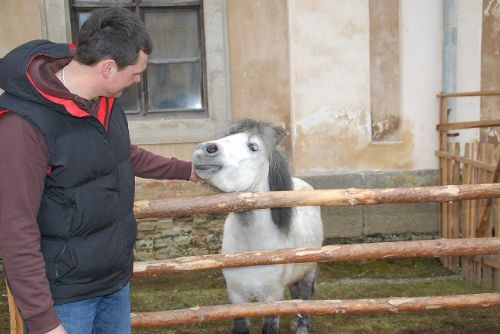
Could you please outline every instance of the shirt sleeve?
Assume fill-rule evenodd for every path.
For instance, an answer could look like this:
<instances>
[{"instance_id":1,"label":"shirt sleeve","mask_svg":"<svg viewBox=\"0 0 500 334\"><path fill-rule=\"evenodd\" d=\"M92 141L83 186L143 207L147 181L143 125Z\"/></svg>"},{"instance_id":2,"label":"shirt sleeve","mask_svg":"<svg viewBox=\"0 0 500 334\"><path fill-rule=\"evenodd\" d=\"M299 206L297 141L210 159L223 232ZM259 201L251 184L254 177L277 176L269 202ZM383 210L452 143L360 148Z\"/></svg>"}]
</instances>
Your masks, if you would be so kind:
<instances>
[{"instance_id":1,"label":"shirt sleeve","mask_svg":"<svg viewBox=\"0 0 500 334\"><path fill-rule=\"evenodd\" d=\"M23 320L27 322L31 334L45 333L57 327L60 323L55 312L45 269L45 264L40 245L40 233L36 219L44 187L44 182L48 164L48 152L42 135L36 127L16 114L9 112L0 117L0 249L3 258L7 280Z\"/></svg>"},{"instance_id":2,"label":"shirt sleeve","mask_svg":"<svg viewBox=\"0 0 500 334\"><path fill-rule=\"evenodd\" d=\"M142 149L135 145L131 145L130 156L134 170L135 177L136 176L153 179L168 179L189 180L191 175L192 168L192 164L191 162L179 160L175 158L168 158L160 156L146 150Z\"/></svg>"}]
</instances>

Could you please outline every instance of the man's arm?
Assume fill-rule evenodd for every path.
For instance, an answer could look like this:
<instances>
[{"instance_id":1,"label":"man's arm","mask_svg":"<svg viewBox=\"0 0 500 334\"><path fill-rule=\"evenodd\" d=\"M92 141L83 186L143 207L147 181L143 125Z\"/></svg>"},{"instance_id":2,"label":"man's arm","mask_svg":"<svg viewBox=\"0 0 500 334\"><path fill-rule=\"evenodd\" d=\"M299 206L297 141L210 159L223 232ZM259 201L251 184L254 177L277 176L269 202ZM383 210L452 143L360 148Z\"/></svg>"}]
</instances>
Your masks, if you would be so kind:
<instances>
[{"instance_id":1,"label":"man's arm","mask_svg":"<svg viewBox=\"0 0 500 334\"><path fill-rule=\"evenodd\" d=\"M31 334L45 333L58 327L60 323L55 312L48 282L46 276L44 259L40 247L40 234L36 220L44 185L48 162L48 152L42 134L32 124L13 113L9 112L0 117L0 251L3 257L8 284L11 290L22 317L27 322Z\"/></svg>"},{"instance_id":2,"label":"man's arm","mask_svg":"<svg viewBox=\"0 0 500 334\"><path fill-rule=\"evenodd\" d=\"M169 179L190 180L195 181L193 174L196 175L193 171L191 162L184 161L173 158L168 158L157 155L131 144L131 151L130 156L133 166L135 175L141 177L153 179Z\"/></svg>"}]
</instances>

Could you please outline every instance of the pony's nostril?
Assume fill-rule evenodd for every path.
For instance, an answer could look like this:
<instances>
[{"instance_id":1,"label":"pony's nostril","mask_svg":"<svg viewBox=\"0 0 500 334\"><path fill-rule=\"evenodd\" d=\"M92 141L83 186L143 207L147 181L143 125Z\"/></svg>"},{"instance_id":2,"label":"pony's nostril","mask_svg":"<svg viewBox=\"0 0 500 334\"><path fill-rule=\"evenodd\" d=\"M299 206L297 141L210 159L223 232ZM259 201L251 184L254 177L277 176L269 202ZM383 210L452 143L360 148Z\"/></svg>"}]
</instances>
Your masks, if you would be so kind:
<instances>
[{"instance_id":1,"label":"pony's nostril","mask_svg":"<svg viewBox=\"0 0 500 334\"><path fill-rule=\"evenodd\" d=\"M207 153L212 154L216 154L214 153L218 152L218 146L214 143L209 143L206 145L206 149Z\"/></svg>"}]
</instances>

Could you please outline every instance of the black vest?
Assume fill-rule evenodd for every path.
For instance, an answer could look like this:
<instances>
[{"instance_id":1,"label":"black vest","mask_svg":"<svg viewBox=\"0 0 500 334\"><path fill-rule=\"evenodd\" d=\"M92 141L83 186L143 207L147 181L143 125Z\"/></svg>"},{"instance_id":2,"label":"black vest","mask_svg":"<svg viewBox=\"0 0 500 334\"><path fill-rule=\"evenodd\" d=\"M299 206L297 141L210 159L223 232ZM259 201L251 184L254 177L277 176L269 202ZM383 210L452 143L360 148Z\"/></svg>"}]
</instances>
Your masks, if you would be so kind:
<instances>
[{"instance_id":1,"label":"black vest","mask_svg":"<svg viewBox=\"0 0 500 334\"><path fill-rule=\"evenodd\" d=\"M94 116L76 117L68 114L62 106L23 101L5 92L0 98L0 109L9 109L32 123L42 132L48 149L50 169L47 173L44 190L37 219L41 234L41 248L45 261L47 274L54 302L58 304L109 294L118 290L128 282L132 274L133 252L136 236L136 223L133 213L134 187L134 172L129 157L130 145L127 121L122 109L116 102L113 107L107 131Z\"/></svg>"}]
</instances>

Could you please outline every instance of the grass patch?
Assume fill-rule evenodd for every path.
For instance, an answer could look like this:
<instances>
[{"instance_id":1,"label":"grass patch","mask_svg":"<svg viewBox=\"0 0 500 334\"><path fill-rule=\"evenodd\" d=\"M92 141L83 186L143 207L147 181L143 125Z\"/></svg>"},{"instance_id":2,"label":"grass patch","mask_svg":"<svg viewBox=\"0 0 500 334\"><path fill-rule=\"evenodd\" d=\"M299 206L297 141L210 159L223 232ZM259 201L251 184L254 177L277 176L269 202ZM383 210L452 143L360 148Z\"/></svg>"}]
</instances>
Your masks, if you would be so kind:
<instances>
[{"instance_id":1,"label":"grass patch","mask_svg":"<svg viewBox=\"0 0 500 334\"><path fill-rule=\"evenodd\" d=\"M315 299L345 299L424 296L480 293L489 291L471 282L453 279L392 284L387 283L342 285L336 284L336 280L344 278L358 279L383 278L422 278L447 276L453 274L441 266L435 258L413 258L398 260L382 260L328 263L321 264L320 277ZM500 322L498 318L500 307L490 308L469 308L458 310L436 310L421 312L386 313L374 314L346 314L313 316L311 334L337 333L344 334L378 333L391 334L430 333L457 334L500 333ZM133 278L131 285L132 293L131 300L133 312L181 309L196 306L223 304L227 303L225 286L221 271L211 271L146 278ZM231 320L188 326L177 326L159 329L136 329L132 333L143 334L153 334L230 333ZM2 297L0 304L0 333L8 333L8 314L6 297ZM281 322L282 334L292 333L288 328L291 317L282 317ZM252 333L260 333L260 319L252 319ZM2 281L0 292L4 295L6 290L1 276Z\"/></svg>"}]
</instances>

